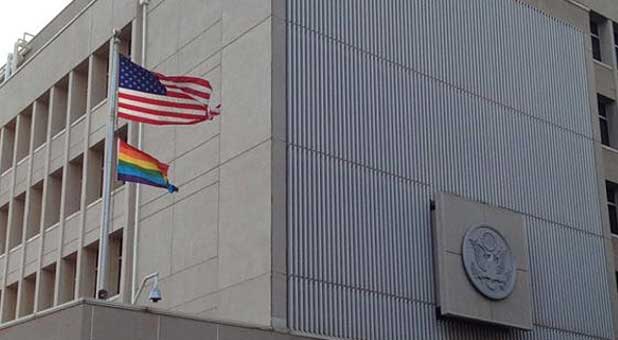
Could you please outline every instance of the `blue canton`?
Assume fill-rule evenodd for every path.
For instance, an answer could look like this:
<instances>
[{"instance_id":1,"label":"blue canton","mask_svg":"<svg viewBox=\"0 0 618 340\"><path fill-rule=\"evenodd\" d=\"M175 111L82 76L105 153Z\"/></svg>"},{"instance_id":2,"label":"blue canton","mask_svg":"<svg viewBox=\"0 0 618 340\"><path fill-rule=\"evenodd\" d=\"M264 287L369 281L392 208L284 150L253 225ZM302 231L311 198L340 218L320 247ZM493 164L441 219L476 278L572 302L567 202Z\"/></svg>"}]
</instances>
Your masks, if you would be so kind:
<instances>
[{"instance_id":1,"label":"blue canton","mask_svg":"<svg viewBox=\"0 0 618 340\"><path fill-rule=\"evenodd\" d=\"M153 73L132 62L127 58L121 55L120 58L120 80L119 87L152 94L162 95L166 95L166 88L156 77Z\"/></svg>"}]
</instances>

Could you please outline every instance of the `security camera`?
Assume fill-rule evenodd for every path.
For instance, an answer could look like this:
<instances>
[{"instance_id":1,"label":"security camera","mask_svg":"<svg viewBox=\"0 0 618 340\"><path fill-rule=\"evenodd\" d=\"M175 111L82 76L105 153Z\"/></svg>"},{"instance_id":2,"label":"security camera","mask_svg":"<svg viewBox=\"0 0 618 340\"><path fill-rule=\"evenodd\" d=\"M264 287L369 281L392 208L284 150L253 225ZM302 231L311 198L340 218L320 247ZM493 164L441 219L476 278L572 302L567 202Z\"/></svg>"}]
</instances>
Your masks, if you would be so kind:
<instances>
[{"instance_id":1,"label":"security camera","mask_svg":"<svg viewBox=\"0 0 618 340\"><path fill-rule=\"evenodd\" d=\"M161 291L159 287L159 273L155 272L146 276L143 280L138 291L133 295L131 303L135 305L138 299L145 286L147 281L153 280L153 284L151 289L149 293L148 299L153 303L157 303L162 300L162 295Z\"/></svg>"},{"instance_id":2,"label":"security camera","mask_svg":"<svg viewBox=\"0 0 618 340\"><path fill-rule=\"evenodd\" d=\"M159 287L159 274L157 273L153 278L154 280L153 285L149 293L149 300L150 300L154 303L156 303L162 300L162 296L161 291Z\"/></svg>"},{"instance_id":3,"label":"security camera","mask_svg":"<svg viewBox=\"0 0 618 340\"><path fill-rule=\"evenodd\" d=\"M160 289L156 286L152 286L154 287L150 290L149 296L149 300L154 303L157 303L162 300L162 297Z\"/></svg>"}]
</instances>

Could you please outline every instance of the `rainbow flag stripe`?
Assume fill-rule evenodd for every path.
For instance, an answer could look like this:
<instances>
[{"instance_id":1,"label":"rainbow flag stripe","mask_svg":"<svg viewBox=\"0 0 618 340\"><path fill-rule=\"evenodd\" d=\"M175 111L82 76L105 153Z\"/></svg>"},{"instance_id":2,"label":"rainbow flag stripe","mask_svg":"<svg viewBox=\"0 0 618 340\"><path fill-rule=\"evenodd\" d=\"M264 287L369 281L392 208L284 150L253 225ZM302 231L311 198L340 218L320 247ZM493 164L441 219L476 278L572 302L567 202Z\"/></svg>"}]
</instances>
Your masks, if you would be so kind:
<instances>
[{"instance_id":1,"label":"rainbow flag stripe","mask_svg":"<svg viewBox=\"0 0 618 340\"><path fill-rule=\"evenodd\" d=\"M156 159L138 149L131 146L122 140L118 138L118 160L117 173L118 180L128 182L134 182L157 187L166 188L171 193L178 191L178 188L169 183L168 174L169 165L160 162Z\"/></svg>"}]
</instances>

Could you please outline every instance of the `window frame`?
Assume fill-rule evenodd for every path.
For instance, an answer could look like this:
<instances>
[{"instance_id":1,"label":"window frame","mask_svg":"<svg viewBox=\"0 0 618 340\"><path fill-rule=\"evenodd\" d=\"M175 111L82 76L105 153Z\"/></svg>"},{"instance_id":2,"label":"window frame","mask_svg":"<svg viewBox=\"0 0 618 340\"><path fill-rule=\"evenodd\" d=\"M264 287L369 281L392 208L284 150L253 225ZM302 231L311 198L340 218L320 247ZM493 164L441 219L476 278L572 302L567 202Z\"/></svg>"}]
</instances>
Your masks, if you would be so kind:
<instances>
[{"instance_id":1,"label":"window frame","mask_svg":"<svg viewBox=\"0 0 618 340\"><path fill-rule=\"evenodd\" d=\"M617 68L618 66L618 24L617 22L613 22L613 43L615 52L615 56L616 60L615 60Z\"/></svg>"},{"instance_id":2,"label":"window frame","mask_svg":"<svg viewBox=\"0 0 618 340\"><path fill-rule=\"evenodd\" d=\"M618 206L617 202L618 194L617 196L618 188L618 184L614 183L610 181L606 180L606 185L607 205L608 213L610 228L610 233L614 236L618 237ZM614 216L612 220L612 215ZM613 215L612 213L613 209Z\"/></svg>"},{"instance_id":3,"label":"window frame","mask_svg":"<svg viewBox=\"0 0 618 340\"><path fill-rule=\"evenodd\" d=\"M601 22L600 24L595 16L591 16L590 21L590 32L592 44L592 51L593 59L603 63L603 59L601 47L601 39L600 28Z\"/></svg>"},{"instance_id":4,"label":"window frame","mask_svg":"<svg viewBox=\"0 0 618 340\"><path fill-rule=\"evenodd\" d=\"M608 109L607 105L611 102L607 99L601 95L597 95L597 101L599 121L601 144L612 148L611 142L610 123L608 115Z\"/></svg>"}]
</instances>

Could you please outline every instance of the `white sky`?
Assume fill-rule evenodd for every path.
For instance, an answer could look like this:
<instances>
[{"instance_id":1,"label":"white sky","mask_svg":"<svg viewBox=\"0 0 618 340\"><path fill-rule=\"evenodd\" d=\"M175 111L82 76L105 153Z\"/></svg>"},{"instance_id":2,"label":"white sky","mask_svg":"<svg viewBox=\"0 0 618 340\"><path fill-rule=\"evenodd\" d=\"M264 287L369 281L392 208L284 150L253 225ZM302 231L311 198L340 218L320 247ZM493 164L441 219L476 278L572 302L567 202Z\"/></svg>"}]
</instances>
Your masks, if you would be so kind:
<instances>
[{"instance_id":1,"label":"white sky","mask_svg":"<svg viewBox=\"0 0 618 340\"><path fill-rule=\"evenodd\" d=\"M23 33L27 32L35 35L65 7L72 0L0 0L0 11L1 15L0 24L0 67L5 64L8 53L12 53L14 44L17 39L22 37Z\"/></svg>"}]
</instances>

